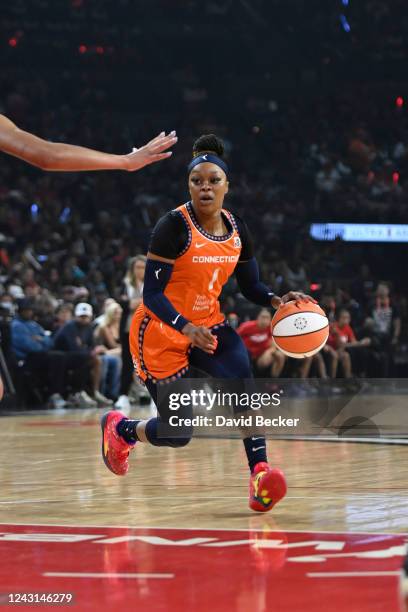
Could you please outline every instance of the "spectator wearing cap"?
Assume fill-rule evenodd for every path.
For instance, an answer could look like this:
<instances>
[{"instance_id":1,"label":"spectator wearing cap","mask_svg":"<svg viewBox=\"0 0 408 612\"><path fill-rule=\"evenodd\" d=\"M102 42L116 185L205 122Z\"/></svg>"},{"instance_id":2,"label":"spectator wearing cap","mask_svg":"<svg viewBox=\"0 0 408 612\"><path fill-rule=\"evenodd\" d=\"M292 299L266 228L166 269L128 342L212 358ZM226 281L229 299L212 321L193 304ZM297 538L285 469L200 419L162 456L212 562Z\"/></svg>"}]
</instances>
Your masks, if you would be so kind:
<instances>
[{"instance_id":1,"label":"spectator wearing cap","mask_svg":"<svg viewBox=\"0 0 408 612\"><path fill-rule=\"evenodd\" d=\"M75 363L69 361L64 353L54 350L53 340L46 332L43 327L34 320L34 305L32 299L24 298L17 302L18 313L11 323L11 348L17 360L24 363L28 370L36 374L41 381L47 384L51 395L49 401L53 407L63 407L66 403L63 397L66 389L66 378L68 370L75 367Z\"/></svg>"},{"instance_id":2,"label":"spectator wearing cap","mask_svg":"<svg viewBox=\"0 0 408 612\"><path fill-rule=\"evenodd\" d=\"M85 360L90 379L90 388L91 398L86 390L82 390L79 399L80 402L88 406L105 405L111 405L113 402L102 394L99 390L101 383L104 368L103 357L106 352L106 348L102 345L96 345L94 340L93 309L89 303L82 302L75 305L74 318L61 327L56 333L54 339L56 348L76 356Z\"/></svg>"}]
</instances>

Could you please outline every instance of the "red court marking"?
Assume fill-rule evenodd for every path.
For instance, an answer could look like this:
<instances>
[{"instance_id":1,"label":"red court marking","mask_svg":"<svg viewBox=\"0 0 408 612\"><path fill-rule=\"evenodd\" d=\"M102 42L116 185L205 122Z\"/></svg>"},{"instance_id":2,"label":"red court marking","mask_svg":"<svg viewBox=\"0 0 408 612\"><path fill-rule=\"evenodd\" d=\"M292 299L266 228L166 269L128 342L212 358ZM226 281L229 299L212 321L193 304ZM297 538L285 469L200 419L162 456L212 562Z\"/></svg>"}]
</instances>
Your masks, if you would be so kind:
<instances>
[{"instance_id":1,"label":"red court marking","mask_svg":"<svg viewBox=\"0 0 408 612\"><path fill-rule=\"evenodd\" d=\"M1 592L71 592L75 594L75 609L82 611L127 609L160 612L178 612L185 609L200 612L269 611L280 612L315 612L320 609L335 612L393 612L398 610L398 571L402 560L405 537L401 535L324 533L241 530L237 531L133 528L46 526L1 524L0 529L0 570ZM43 576L47 573L76 573L77 577ZM27 605L24 610L46 609ZM83 572L94 577L80 577ZM9 605L1 609L16 609Z\"/></svg>"}]
</instances>

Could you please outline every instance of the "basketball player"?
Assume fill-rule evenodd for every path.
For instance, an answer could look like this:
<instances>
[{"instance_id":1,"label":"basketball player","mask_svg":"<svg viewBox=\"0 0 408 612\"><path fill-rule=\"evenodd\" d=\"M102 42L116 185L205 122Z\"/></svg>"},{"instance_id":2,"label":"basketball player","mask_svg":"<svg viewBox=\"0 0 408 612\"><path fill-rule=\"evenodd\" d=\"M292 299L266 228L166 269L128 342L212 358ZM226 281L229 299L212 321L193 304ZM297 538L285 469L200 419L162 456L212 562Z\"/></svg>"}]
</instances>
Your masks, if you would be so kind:
<instances>
[{"instance_id":1,"label":"basketball player","mask_svg":"<svg viewBox=\"0 0 408 612\"><path fill-rule=\"evenodd\" d=\"M277 308L281 303L291 300L315 301L310 297L292 290L281 298L272 293L259 279L259 273L248 229L243 221L223 208L224 198L228 191L228 167L222 158L224 145L215 135L207 135L199 138L194 144L192 160L188 168L188 183L191 201L166 214L158 223L153 231L146 265L143 302L134 314L130 332L130 347L137 373L145 383L158 408L160 416L146 421L128 419L119 411L109 411L102 419L102 454L106 465L114 474L123 475L128 471L128 454L137 442L146 442L156 446L184 447L190 440L190 435L179 437L162 437L157 430L171 417L167 403L157 401L158 386L188 374L190 366L204 372L209 376L224 379L251 378L251 370L247 351L240 337L226 322L218 300L222 288L231 274L235 273L241 291L246 298L261 306ZM282 470L270 468L267 462L265 437L243 438L250 471L250 508L257 511L268 511L286 494L286 483Z\"/></svg>"},{"instance_id":2,"label":"basketball player","mask_svg":"<svg viewBox=\"0 0 408 612\"><path fill-rule=\"evenodd\" d=\"M43 170L54 171L82 171L105 170L118 170L137 171L145 166L162 160L172 156L172 151L165 151L178 141L174 130L166 136L163 132L139 149L133 149L132 153L121 155L115 155L69 144L49 142L20 129L4 115L0 115L0 150L11 155L19 158ZM3 383L0 376L0 401L4 393Z\"/></svg>"}]
</instances>

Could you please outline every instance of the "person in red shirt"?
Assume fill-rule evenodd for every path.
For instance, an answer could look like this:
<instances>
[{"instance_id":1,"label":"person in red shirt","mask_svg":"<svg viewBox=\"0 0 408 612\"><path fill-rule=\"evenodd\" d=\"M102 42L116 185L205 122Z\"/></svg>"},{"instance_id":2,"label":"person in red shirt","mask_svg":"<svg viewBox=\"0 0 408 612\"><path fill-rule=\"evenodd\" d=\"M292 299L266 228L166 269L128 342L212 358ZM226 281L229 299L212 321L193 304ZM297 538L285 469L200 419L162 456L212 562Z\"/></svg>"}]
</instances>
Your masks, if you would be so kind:
<instances>
[{"instance_id":1,"label":"person in red shirt","mask_svg":"<svg viewBox=\"0 0 408 612\"><path fill-rule=\"evenodd\" d=\"M337 321L331 324L330 328L330 332L327 344L337 352L339 361L342 365L345 378L350 378L353 376L352 371L352 367L350 354L347 349L358 347L367 347L371 342L369 338L364 338L358 341L350 324L351 318L349 311L345 309L341 309L338 315Z\"/></svg>"},{"instance_id":2,"label":"person in red shirt","mask_svg":"<svg viewBox=\"0 0 408 612\"><path fill-rule=\"evenodd\" d=\"M266 309L262 309L259 313L257 319L252 321L248 321L241 324L237 330L243 341L249 353L252 362L260 371L270 367L271 377L279 377L283 369L287 357L275 347L272 340L271 323L271 313Z\"/></svg>"}]
</instances>

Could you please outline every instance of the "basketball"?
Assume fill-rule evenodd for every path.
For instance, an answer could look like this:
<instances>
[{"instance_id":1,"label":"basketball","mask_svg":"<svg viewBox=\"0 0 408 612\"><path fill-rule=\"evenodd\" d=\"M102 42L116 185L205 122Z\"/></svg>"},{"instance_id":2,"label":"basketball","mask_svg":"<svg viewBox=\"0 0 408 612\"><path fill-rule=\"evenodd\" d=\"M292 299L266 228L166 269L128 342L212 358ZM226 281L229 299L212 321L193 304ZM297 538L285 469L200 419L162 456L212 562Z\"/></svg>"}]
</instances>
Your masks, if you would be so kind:
<instances>
[{"instance_id":1,"label":"basketball","mask_svg":"<svg viewBox=\"0 0 408 612\"><path fill-rule=\"evenodd\" d=\"M311 302L301 302L291 301L279 307L274 316L271 323L273 340L276 346L287 356L300 359L314 355L322 349L328 339L329 331L329 322L324 312L319 305Z\"/></svg>"}]
</instances>

